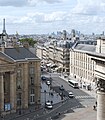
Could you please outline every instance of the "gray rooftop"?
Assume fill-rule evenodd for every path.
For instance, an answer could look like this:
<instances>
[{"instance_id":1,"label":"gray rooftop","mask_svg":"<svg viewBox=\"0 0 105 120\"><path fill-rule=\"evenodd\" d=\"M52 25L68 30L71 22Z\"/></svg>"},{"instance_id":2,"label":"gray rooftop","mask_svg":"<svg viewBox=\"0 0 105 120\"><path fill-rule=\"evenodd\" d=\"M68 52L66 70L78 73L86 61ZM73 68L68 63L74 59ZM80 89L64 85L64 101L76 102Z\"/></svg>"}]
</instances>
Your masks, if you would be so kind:
<instances>
[{"instance_id":1,"label":"gray rooftop","mask_svg":"<svg viewBox=\"0 0 105 120\"><path fill-rule=\"evenodd\" d=\"M5 49L4 53L10 57L11 58L15 60L20 60L33 59L38 59L39 61L39 58L37 56L27 49L23 47L19 47L17 48L5 48Z\"/></svg>"},{"instance_id":2,"label":"gray rooftop","mask_svg":"<svg viewBox=\"0 0 105 120\"><path fill-rule=\"evenodd\" d=\"M78 44L74 49L85 51L94 52L96 52L96 46L95 45L83 44Z\"/></svg>"}]
</instances>

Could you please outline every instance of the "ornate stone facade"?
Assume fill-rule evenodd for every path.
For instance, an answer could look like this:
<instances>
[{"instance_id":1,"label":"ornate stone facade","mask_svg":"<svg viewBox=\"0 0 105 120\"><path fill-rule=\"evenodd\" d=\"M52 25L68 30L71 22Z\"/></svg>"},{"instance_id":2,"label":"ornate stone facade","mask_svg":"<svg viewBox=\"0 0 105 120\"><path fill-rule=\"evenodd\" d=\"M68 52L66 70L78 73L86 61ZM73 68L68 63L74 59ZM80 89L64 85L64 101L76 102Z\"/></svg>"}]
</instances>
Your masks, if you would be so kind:
<instances>
[{"instance_id":1,"label":"ornate stone facade","mask_svg":"<svg viewBox=\"0 0 105 120\"><path fill-rule=\"evenodd\" d=\"M39 105L40 103L40 84L40 60L38 59L34 59L15 61L11 59L10 59L6 56L2 56L0 51L0 114L4 114L8 112L14 112L18 109L26 109L28 108L30 104Z\"/></svg>"}]
</instances>

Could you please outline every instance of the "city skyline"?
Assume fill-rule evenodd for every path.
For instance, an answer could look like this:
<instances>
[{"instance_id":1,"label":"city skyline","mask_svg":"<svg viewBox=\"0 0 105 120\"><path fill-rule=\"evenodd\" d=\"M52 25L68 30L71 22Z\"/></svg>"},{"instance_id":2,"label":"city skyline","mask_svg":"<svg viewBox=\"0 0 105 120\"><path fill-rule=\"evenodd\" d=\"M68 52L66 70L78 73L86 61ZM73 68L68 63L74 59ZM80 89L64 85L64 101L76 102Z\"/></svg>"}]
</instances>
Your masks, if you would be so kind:
<instances>
[{"instance_id":1,"label":"city skyline","mask_svg":"<svg viewBox=\"0 0 105 120\"><path fill-rule=\"evenodd\" d=\"M80 0L23 0L19 1L15 0L8 1L10 0L3 0L5 1L0 0L0 25L0 29L2 33L3 27L3 20L5 17L6 21L6 30L8 34L12 34L16 33L16 31L20 34L45 34L64 30L71 31L71 29L75 29L79 31L81 31L81 33L85 33L90 34L93 32L97 34L99 34L103 32L101 31L105 31L105 27L104 29L105 24L104 19L105 21L105 1L103 0L86 0L88 1Z\"/></svg>"}]
</instances>

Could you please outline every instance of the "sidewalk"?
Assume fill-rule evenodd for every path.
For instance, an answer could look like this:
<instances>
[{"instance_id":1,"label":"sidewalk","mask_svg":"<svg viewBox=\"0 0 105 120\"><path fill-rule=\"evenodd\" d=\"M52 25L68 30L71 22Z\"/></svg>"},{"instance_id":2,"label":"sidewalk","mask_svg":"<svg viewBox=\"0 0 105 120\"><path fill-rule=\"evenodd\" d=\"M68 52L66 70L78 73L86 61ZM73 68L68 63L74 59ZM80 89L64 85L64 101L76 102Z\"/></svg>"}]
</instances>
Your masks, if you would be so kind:
<instances>
[{"instance_id":1,"label":"sidewalk","mask_svg":"<svg viewBox=\"0 0 105 120\"><path fill-rule=\"evenodd\" d=\"M73 113L65 114L65 117L59 120L96 120L97 114L97 112L96 111L91 108L93 107L89 107L85 108L81 108L75 109Z\"/></svg>"},{"instance_id":2,"label":"sidewalk","mask_svg":"<svg viewBox=\"0 0 105 120\"><path fill-rule=\"evenodd\" d=\"M15 120L17 118L23 119L21 118L24 117L26 115L30 115L28 114L35 113L33 114L38 115L40 112L42 114L43 113L43 109L45 104L45 101L53 101L53 105L56 105L61 103L62 101L60 96L52 89L49 88L51 87L45 84L47 83L44 82L40 85L42 86L41 91L41 106L36 106L35 108L35 105L30 105L28 109L23 109L19 110L18 109L16 113L11 113L4 116L3 117L2 119L0 116L0 120ZM53 95L52 95L48 93L53 93ZM44 92L45 91L47 92Z\"/></svg>"},{"instance_id":3,"label":"sidewalk","mask_svg":"<svg viewBox=\"0 0 105 120\"><path fill-rule=\"evenodd\" d=\"M89 107L81 108L73 109L74 112L73 113L65 114L65 116L64 117L59 119L60 120L96 120L97 115L97 111L93 110L92 106L87 106ZM96 98L96 92L92 90L90 91L86 89L82 88L78 88L80 89L88 94L93 97ZM63 76L59 76L59 77L67 82L68 82L68 78L66 78Z\"/></svg>"}]
</instances>

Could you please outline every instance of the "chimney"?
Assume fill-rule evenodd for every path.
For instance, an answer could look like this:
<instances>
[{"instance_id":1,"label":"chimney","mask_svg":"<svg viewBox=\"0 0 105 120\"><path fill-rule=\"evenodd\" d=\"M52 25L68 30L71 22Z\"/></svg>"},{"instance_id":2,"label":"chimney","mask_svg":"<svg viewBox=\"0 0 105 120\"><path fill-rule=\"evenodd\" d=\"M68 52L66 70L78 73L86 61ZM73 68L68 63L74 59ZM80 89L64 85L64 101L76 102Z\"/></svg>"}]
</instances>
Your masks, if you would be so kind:
<instances>
[{"instance_id":1,"label":"chimney","mask_svg":"<svg viewBox=\"0 0 105 120\"><path fill-rule=\"evenodd\" d=\"M24 42L23 44L23 48L24 47L27 49L29 49L29 43L28 42Z\"/></svg>"},{"instance_id":2,"label":"chimney","mask_svg":"<svg viewBox=\"0 0 105 120\"><path fill-rule=\"evenodd\" d=\"M19 52L19 45L15 44L12 46L17 50L15 51Z\"/></svg>"}]
</instances>

